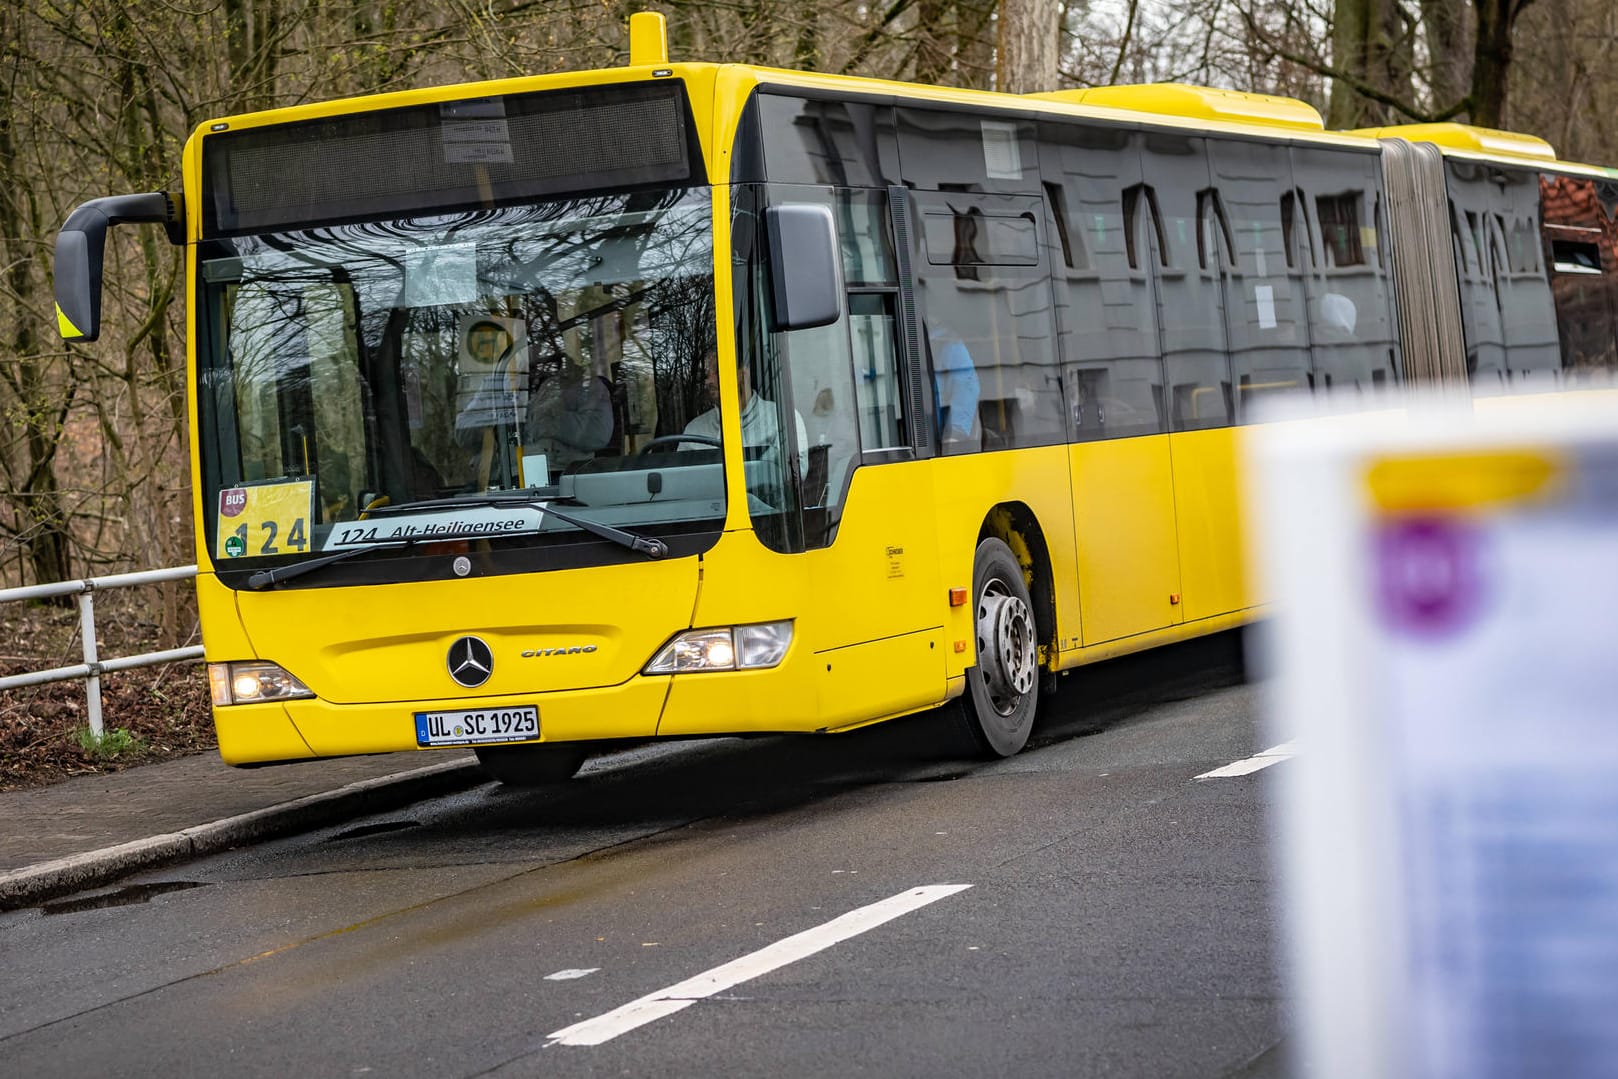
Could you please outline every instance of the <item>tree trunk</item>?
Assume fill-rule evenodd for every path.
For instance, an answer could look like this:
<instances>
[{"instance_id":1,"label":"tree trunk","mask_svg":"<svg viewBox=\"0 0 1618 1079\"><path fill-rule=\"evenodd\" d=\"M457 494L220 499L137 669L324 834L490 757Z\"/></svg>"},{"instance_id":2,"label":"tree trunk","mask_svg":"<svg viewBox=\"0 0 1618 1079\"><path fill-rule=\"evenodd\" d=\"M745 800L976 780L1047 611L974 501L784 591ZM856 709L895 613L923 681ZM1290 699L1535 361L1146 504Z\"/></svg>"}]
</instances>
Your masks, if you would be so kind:
<instances>
[{"instance_id":1,"label":"tree trunk","mask_svg":"<svg viewBox=\"0 0 1618 1079\"><path fill-rule=\"evenodd\" d=\"M280 17L278 0L223 0L230 99L241 109L260 109L274 106L279 51ZM357 4L355 19L361 18Z\"/></svg>"},{"instance_id":2,"label":"tree trunk","mask_svg":"<svg viewBox=\"0 0 1618 1079\"><path fill-rule=\"evenodd\" d=\"M1477 18L1470 115L1471 122L1482 127L1503 128L1507 125L1508 76L1513 54L1512 31L1516 15L1532 0L1473 0Z\"/></svg>"},{"instance_id":3,"label":"tree trunk","mask_svg":"<svg viewBox=\"0 0 1618 1079\"><path fill-rule=\"evenodd\" d=\"M1057 88L1061 7L1053 0L1000 0L997 41L996 89L1011 93L1025 93L1049 91Z\"/></svg>"},{"instance_id":4,"label":"tree trunk","mask_svg":"<svg viewBox=\"0 0 1618 1079\"><path fill-rule=\"evenodd\" d=\"M1471 80L1472 58L1466 43L1470 25L1467 0L1419 0L1419 15L1425 34L1431 66L1428 75L1435 109L1441 111L1461 101L1468 94Z\"/></svg>"},{"instance_id":5,"label":"tree trunk","mask_svg":"<svg viewBox=\"0 0 1618 1079\"><path fill-rule=\"evenodd\" d=\"M1326 123L1333 129L1347 129L1396 122L1396 110L1363 94L1361 88L1368 88L1403 101L1412 100L1413 41L1406 32L1397 0L1337 0L1334 10L1332 50L1332 66L1344 76L1333 80Z\"/></svg>"}]
</instances>

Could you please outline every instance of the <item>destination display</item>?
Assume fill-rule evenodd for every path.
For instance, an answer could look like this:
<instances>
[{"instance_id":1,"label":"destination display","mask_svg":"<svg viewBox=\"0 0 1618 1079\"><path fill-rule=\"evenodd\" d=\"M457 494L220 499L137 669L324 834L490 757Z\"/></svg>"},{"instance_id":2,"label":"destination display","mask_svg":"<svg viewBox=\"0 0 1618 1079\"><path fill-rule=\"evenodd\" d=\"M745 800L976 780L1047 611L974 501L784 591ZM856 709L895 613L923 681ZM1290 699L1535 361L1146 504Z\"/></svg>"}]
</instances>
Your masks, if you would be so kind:
<instances>
[{"instance_id":1,"label":"destination display","mask_svg":"<svg viewBox=\"0 0 1618 1079\"><path fill-rule=\"evenodd\" d=\"M442 511L341 523L332 527L320 549L327 551L407 540L486 538L532 533L541 527L544 517L542 508L525 506L520 508L475 507L446 513Z\"/></svg>"},{"instance_id":2,"label":"destination display","mask_svg":"<svg viewBox=\"0 0 1618 1079\"><path fill-rule=\"evenodd\" d=\"M236 129L222 123L203 140L201 211L204 235L211 237L303 228L335 222L437 213L654 184L677 186L703 182L701 158L683 83L671 79L652 83L640 81L428 103Z\"/></svg>"}]
</instances>

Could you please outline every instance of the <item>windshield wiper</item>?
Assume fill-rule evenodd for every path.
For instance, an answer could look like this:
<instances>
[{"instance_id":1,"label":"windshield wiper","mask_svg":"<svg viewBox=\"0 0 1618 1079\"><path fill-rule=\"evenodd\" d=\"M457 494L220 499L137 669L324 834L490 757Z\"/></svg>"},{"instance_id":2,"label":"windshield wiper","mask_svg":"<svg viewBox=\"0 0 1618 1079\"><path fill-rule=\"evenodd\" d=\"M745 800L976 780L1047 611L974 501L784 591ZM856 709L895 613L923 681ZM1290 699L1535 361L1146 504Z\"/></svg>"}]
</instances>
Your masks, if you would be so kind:
<instances>
[{"instance_id":1,"label":"windshield wiper","mask_svg":"<svg viewBox=\"0 0 1618 1079\"><path fill-rule=\"evenodd\" d=\"M246 580L246 586L253 590L261 590L358 555L384 549L398 549L411 546L418 539L413 538L405 540L385 542L347 548L310 560L252 573Z\"/></svg>"},{"instance_id":2,"label":"windshield wiper","mask_svg":"<svg viewBox=\"0 0 1618 1079\"><path fill-rule=\"evenodd\" d=\"M429 500L372 508L367 517L389 516L432 509L480 506L534 508L590 533L655 559L666 557L669 548L662 540L633 533L571 514L554 508L555 500L524 492L504 495L496 494L474 495L438 500ZM308 561L256 572L246 579L248 589L261 590L364 553L380 550L405 548L426 542L438 543L490 538L487 533L464 532L415 536L343 549ZM505 533L507 536L533 533Z\"/></svg>"},{"instance_id":3,"label":"windshield wiper","mask_svg":"<svg viewBox=\"0 0 1618 1079\"><path fill-rule=\"evenodd\" d=\"M558 502L572 500L546 494L542 488L534 491L493 492L375 507L368 512L370 517L385 517L436 509L481 506L501 508L533 508L592 534L658 560L668 555L668 547L662 540L611 526L556 508Z\"/></svg>"}]
</instances>

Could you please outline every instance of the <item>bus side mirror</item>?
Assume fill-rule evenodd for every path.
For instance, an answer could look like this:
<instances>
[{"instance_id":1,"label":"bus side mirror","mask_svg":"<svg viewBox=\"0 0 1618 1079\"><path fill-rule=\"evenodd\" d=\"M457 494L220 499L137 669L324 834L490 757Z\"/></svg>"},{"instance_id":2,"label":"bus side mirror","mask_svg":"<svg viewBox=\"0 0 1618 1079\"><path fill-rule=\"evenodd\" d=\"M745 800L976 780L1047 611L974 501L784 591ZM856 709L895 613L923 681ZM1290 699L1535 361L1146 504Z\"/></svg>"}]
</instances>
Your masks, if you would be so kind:
<instances>
[{"instance_id":1,"label":"bus side mirror","mask_svg":"<svg viewBox=\"0 0 1618 1079\"><path fill-rule=\"evenodd\" d=\"M841 317L843 288L840 256L834 219L829 208L818 204L796 203L767 207L764 216L769 248L772 289L771 329L776 332L831 325Z\"/></svg>"},{"instance_id":2,"label":"bus side mirror","mask_svg":"<svg viewBox=\"0 0 1618 1079\"><path fill-rule=\"evenodd\" d=\"M56 239L54 265L56 311L59 332L66 341L95 341L99 334L103 262L106 236L109 226L122 223L151 222L164 224L171 243L184 244L185 235L182 199L164 192L97 198L80 205L68 217Z\"/></svg>"}]
</instances>

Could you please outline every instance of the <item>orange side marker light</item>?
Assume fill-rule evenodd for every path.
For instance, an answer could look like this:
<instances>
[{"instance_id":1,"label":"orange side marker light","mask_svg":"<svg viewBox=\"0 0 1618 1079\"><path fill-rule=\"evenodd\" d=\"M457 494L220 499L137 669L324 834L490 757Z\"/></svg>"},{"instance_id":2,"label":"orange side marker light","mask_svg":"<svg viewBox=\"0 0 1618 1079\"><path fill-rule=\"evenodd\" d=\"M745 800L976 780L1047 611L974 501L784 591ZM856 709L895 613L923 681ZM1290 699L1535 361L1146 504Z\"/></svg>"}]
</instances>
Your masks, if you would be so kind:
<instances>
[{"instance_id":1,"label":"orange side marker light","mask_svg":"<svg viewBox=\"0 0 1618 1079\"><path fill-rule=\"evenodd\" d=\"M955 607L963 606L967 603L968 589L961 587L954 587L949 590L949 596L950 606Z\"/></svg>"}]
</instances>

